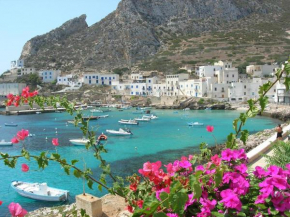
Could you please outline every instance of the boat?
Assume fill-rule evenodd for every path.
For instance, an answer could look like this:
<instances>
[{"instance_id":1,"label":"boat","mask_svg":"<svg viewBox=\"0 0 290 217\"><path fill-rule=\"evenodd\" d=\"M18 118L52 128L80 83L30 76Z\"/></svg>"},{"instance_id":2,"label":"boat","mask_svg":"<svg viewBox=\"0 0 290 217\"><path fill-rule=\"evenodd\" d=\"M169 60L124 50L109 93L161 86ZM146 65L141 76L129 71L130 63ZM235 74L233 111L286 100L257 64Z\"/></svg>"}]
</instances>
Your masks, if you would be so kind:
<instances>
[{"instance_id":1,"label":"boat","mask_svg":"<svg viewBox=\"0 0 290 217\"><path fill-rule=\"evenodd\" d=\"M148 118L152 120L154 119L158 119L158 117L152 114L150 115L143 115L143 118Z\"/></svg>"},{"instance_id":2,"label":"boat","mask_svg":"<svg viewBox=\"0 0 290 217\"><path fill-rule=\"evenodd\" d=\"M125 136L133 135L131 131L129 130L125 130L121 128L117 131L115 130L106 130L107 133L112 135L116 135Z\"/></svg>"},{"instance_id":3,"label":"boat","mask_svg":"<svg viewBox=\"0 0 290 217\"><path fill-rule=\"evenodd\" d=\"M3 139L0 141L0 146L12 146L13 145L11 141L10 142L6 141Z\"/></svg>"},{"instance_id":4,"label":"boat","mask_svg":"<svg viewBox=\"0 0 290 217\"><path fill-rule=\"evenodd\" d=\"M98 140L107 140L107 136L106 135L102 133L98 138Z\"/></svg>"},{"instance_id":5,"label":"boat","mask_svg":"<svg viewBox=\"0 0 290 217\"><path fill-rule=\"evenodd\" d=\"M110 116L108 115L101 115L103 116L98 116L98 118L106 118Z\"/></svg>"},{"instance_id":6,"label":"boat","mask_svg":"<svg viewBox=\"0 0 290 217\"><path fill-rule=\"evenodd\" d=\"M209 107L207 108L204 109L206 110L211 110L211 108Z\"/></svg>"},{"instance_id":7,"label":"boat","mask_svg":"<svg viewBox=\"0 0 290 217\"><path fill-rule=\"evenodd\" d=\"M120 119L122 120L118 121L120 124L133 125L138 125L139 123L137 121L133 120L128 120Z\"/></svg>"},{"instance_id":8,"label":"boat","mask_svg":"<svg viewBox=\"0 0 290 217\"><path fill-rule=\"evenodd\" d=\"M109 109L102 109L102 112L111 112L113 110Z\"/></svg>"},{"instance_id":9,"label":"boat","mask_svg":"<svg viewBox=\"0 0 290 217\"><path fill-rule=\"evenodd\" d=\"M34 134L28 134L28 137L34 137L36 135Z\"/></svg>"},{"instance_id":10,"label":"boat","mask_svg":"<svg viewBox=\"0 0 290 217\"><path fill-rule=\"evenodd\" d=\"M153 108L151 107L144 107L140 108L140 110L149 110Z\"/></svg>"},{"instance_id":11,"label":"boat","mask_svg":"<svg viewBox=\"0 0 290 217\"><path fill-rule=\"evenodd\" d=\"M90 110L91 113L103 113L103 110L95 109Z\"/></svg>"},{"instance_id":12,"label":"boat","mask_svg":"<svg viewBox=\"0 0 290 217\"><path fill-rule=\"evenodd\" d=\"M37 111L38 112L34 112L37 114L41 114L41 112Z\"/></svg>"},{"instance_id":13,"label":"boat","mask_svg":"<svg viewBox=\"0 0 290 217\"><path fill-rule=\"evenodd\" d=\"M149 122L151 119L143 116L142 118L136 118L133 120L137 121L144 122Z\"/></svg>"},{"instance_id":14,"label":"boat","mask_svg":"<svg viewBox=\"0 0 290 217\"><path fill-rule=\"evenodd\" d=\"M56 201L54 202L61 201L65 201L68 199L69 191L60 189L54 188L47 186L47 183L34 183L18 181L12 181L11 186L16 192L22 196L33 199L37 200L46 201Z\"/></svg>"},{"instance_id":15,"label":"boat","mask_svg":"<svg viewBox=\"0 0 290 217\"><path fill-rule=\"evenodd\" d=\"M17 127L19 125L17 124L12 123L8 124L10 123L5 123L5 126L10 127Z\"/></svg>"},{"instance_id":16,"label":"boat","mask_svg":"<svg viewBox=\"0 0 290 217\"><path fill-rule=\"evenodd\" d=\"M203 126L204 124L203 123L195 122L191 122L187 124L189 125L187 126Z\"/></svg>"},{"instance_id":17,"label":"boat","mask_svg":"<svg viewBox=\"0 0 290 217\"><path fill-rule=\"evenodd\" d=\"M95 120L99 119L98 116L90 116L88 117L84 117L81 119L86 120Z\"/></svg>"},{"instance_id":18,"label":"boat","mask_svg":"<svg viewBox=\"0 0 290 217\"><path fill-rule=\"evenodd\" d=\"M69 121L66 122L70 124L75 124L75 121L73 120ZM78 124L81 124L83 122L79 121Z\"/></svg>"},{"instance_id":19,"label":"boat","mask_svg":"<svg viewBox=\"0 0 290 217\"><path fill-rule=\"evenodd\" d=\"M189 108L186 108L182 110L186 111L189 111L191 109Z\"/></svg>"},{"instance_id":20,"label":"boat","mask_svg":"<svg viewBox=\"0 0 290 217\"><path fill-rule=\"evenodd\" d=\"M84 146L90 141L88 139L82 138L80 139L73 139L69 140L73 145L78 146Z\"/></svg>"}]
</instances>

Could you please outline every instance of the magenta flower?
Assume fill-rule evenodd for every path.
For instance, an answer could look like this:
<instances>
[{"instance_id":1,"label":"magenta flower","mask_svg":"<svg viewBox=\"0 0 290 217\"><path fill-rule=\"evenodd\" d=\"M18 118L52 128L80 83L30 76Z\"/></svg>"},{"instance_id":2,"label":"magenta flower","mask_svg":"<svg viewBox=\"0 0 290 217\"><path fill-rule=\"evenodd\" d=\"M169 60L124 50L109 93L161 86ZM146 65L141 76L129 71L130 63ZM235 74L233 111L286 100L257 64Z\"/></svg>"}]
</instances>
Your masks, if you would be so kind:
<instances>
[{"instance_id":1,"label":"magenta flower","mask_svg":"<svg viewBox=\"0 0 290 217\"><path fill-rule=\"evenodd\" d=\"M192 165L189 161L185 160L187 161L181 161L179 164L180 167L186 169L191 167Z\"/></svg>"},{"instance_id":2,"label":"magenta flower","mask_svg":"<svg viewBox=\"0 0 290 217\"><path fill-rule=\"evenodd\" d=\"M238 197L232 190L228 189L227 190L223 190L220 195L221 195L222 199L223 198L220 202L221 203L223 203L226 208L230 208L235 209L239 211L241 210L242 205L240 199Z\"/></svg>"},{"instance_id":3,"label":"magenta flower","mask_svg":"<svg viewBox=\"0 0 290 217\"><path fill-rule=\"evenodd\" d=\"M235 165L235 169L241 173L242 174L248 175L246 173L248 168L247 168L246 164L241 164L236 166Z\"/></svg>"},{"instance_id":4,"label":"magenta flower","mask_svg":"<svg viewBox=\"0 0 290 217\"><path fill-rule=\"evenodd\" d=\"M29 135L29 131L27 130L22 129L22 130L17 133L17 136L18 140L23 140Z\"/></svg>"},{"instance_id":5,"label":"magenta flower","mask_svg":"<svg viewBox=\"0 0 290 217\"><path fill-rule=\"evenodd\" d=\"M198 171L204 171L205 170L203 165L199 165L195 167L195 170Z\"/></svg>"},{"instance_id":6,"label":"magenta flower","mask_svg":"<svg viewBox=\"0 0 290 217\"><path fill-rule=\"evenodd\" d=\"M58 146L59 145L58 138L54 138L52 139L52 143L54 146Z\"/></svg>"},{"instance_id":7,"label":"magenta flower","mask_svg":"<svg viewBox=\"0 0 290 217\"><path fill-rule=\"evenodd\" d=\"M268 169L268 171L271 176L276 175L282 175L283 173L283 172L282 168L275 165L271 165Z\"/></svg>"},{"instance_id":8,"label":"magenta flower","mask_svg":"<svg viewBox=\"0 0 290 217\"><path fill-rule=\"evenodd\" d=\"M163 189L156 191L156 198L160 201L161 201L160 194L163 192L165 192L169 194L170 192L170 188L168 187L164 188L161 188Z\"/></svg>"},{"instance_id":9,"label":"magenta flower","mask_svg":"<svg viewBox=\"0 0 290 217\"><path fill-rule=\"evenodd\" d=\"M22 171L24 172L28 172L29 170L29 166L26 164L22 164Z\"/></svg>"},{"instance_id":10,"label":"magenta flower","mask_svg":"<svg viewBox=\"0 0 290 217\"><path fill-rule=\"evenodd\" d=\"M267 176L268 174L262 167L258 166L256 166L255 169L256 170L252 173L258 178L263 178Z\"/></svg>"},{"instance_id":11,"label":"magenta flower","mask_svg":"<svg viewBox=\"0 0 290 217\"><path fill-rule=\"evenodd\" d=\"M195 193L190 193L192 194L188 194L188 199L185 205L184 210L187 210L187 207L191 205L195 202L197 201L197 200L193 198L194 194Z\"/></svg>"},{"instance_id":12,"label":"magenta flower","mask_svg":"<svg viewBox=\"0 0 290 217\"><path fill-rule=\"evenodd\" d=\"M12 216L13 217L24 217L27 213L27 211L21 207L21 205L17 203L12 202L8 207L10 212Z\"/></svg>"},{"instance_id":13,"label":"magenta flower","mask_svg":"<svg viewBox=\"0 0 290 217\"><path fill-rule=\"evenodd\" d=\"M178 217L178 214L174 213L167 213L166 215L169 217Z\"/></svg>"},{"instance_id":14,"label":"magenta flower","mask_svg":"<svg viewBox=\"0 0 290 217\"><path fill-rule=\"evenodd\" d=\"M269 196L267 196L263 194L262 195L258 195L257 200L256 198L255 204L264 204L265 203L265 199Z\"/></svg>"},{"instance_id":15,"label":"magenta flower","mask_svg":"<svg viewBox=\"0 0 290 217\"><path fill-rule=\"evenodd\" d=\"M233 158L233 151L230 149L225 149L227 150L223 150L221 153L222 160L230 162L228 161L231 161Z\"/></svg>"},{"instance_id":16,"label":"magenta flower","mask_svg":"<svg viewBox=\"0 0 290 217\"><path fill-rule=\"evenodd\" d=\"M206 129L208 132L213 132L214 128L213 126L207 126Z\"/></svg>"},{"instance_id":17,"label":"magenta flower","mask_svg":"<svg viewBox=\"0 0 290 217\"><path fill-rule=\"evenodd\" d=\"M15 144L19 143L19 140L15 137L11 139L11 141L14 145Z\"/></svg>"}]
</instances>

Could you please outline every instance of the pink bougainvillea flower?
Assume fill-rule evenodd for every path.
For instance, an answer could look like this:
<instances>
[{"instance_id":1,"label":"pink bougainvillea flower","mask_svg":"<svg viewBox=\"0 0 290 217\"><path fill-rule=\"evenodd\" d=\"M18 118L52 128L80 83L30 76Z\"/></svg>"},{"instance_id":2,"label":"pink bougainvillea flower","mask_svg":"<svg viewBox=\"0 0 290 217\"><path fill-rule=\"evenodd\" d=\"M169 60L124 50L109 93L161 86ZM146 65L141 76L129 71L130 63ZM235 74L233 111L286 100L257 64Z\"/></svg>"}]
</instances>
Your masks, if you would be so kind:
<instances>
[{"instance_id":1,"label":"pink bougainvillea flower","mask_svg":"<svg viewBox=\"0 0 290 217\"><path fill-rule=\"evenodd\" d=\"M22 130L17 133L17 137L19 141L20 139L20 141L25 139L29 134L29 131L27 130L22 129Z\"/></svg>"},{"instance_id":2,"label":"pink bougainvillea flower","mask_svg":"<svg viewBox=\"0 0 290 217\"><path fill-rule=\"evenodd\" d=\"M8 99L13 101L14 99L14 95L10 93L7 95L7 97Z\"/></svg>"},{"instance_id":3,"label":"pink bougainvillea flower","mask_svg":"<svg viewBox=\"0 0 290 217\"><path fill-rule=\"evenodd\" d=\"M142 208L144 201L142 200L138 200L137 202L137 206L140 208Z\"/></svg>"},{"instance_id":4,"label":"pink bougainvillea flower","mask_svg":"<svg viewBox=\"0 0 290 217\"><path fill-rule=\"evenodd\" d=\"M219 157L217 154L211 157L211 159L212 163L216 165L217 166L219 166L221 163L221 158L219 158Z\"/></svg>"},{"instance_id":5,"label":"pink bougainvillea flower","mask_svg":"<svg viewBox=\"0 0 290 217\"><path fill-rule=\"evenodd\" d=\"M28 172L29 170L29 166L26 164L22 164L22 171L24 172Z\"/></svg>"},{"instance_id":6,"label":"pink bougainvillea flower","mask_svg":"<svg viewBox=\"0 0 290 217\"><path fill-rule=\"evenodd\" d=\"M256 170L252 173L258 178L262 178L267 176L268 174L269 173L265 171L262 167L258 166L256 166L255 169Z\"/></svg>"},{"instance_id":7,"label":"pink bougainvillea flower","mask_svg":"<svg viewBox=\"0 0 290 217\"><path fill-rule=\"evenodd\" d=\"M198 171L204 171L205 170L203 165L199 165L195 167L195 170Z\"/></svg>"},{"instance_id":8,"label":"pink bougainvillea flower","mask_svg":"<svg viewBox=\"0 0 290 217\"><path fill-rule=\"evenodd\" d=\"M13 217L24 217L27 213L27 211L21 207L21 205L17 203L11 202L13 203L10 203L8 207L10 212L12 216Z\"/></svg>"},{"instance_id":9,"label":"pink bougainvillea flower","mask_svg":"<svg viewBox=\"0 0 290 217\"><path fill-rule=\"evenodd\" d=\"M164 188L161 188L163 189L156 191L156 198L160 201L161 201L160 194L163 192L165 192L169 194L170 192L170 188L168 187Z\"/></svg>"},{"instance_id":10,"label":"pink bougainvillea flower","mask_svg":"<svg viewBox=\"0 0 290 217\"><path fill-rule=\"evenodd\" d=\"M52 143L54 146L58 146L59 145L58 138L54 138L52 139Z\"/></svg>"},{"instance_id":11,"label":"pink bougainvillea flower","mask_svg":"<svg viewBox=\"0 0 290 217\"><path fill-rule=\"evenodd\" d=\"M166 215L169 217L178 217L178 214L174 213L167 213Z\"/></svg>"},{"instance_id":12,"label":"pink bougainvillea flower","mask_svg":"<svg viewBox=\"0 0 290 217\"><path fill-rule=\"evenodd\" d=\"M228 189L227 190L223 190L220 195L221 195L222 199L223 198L220 202L221 203L223 203L226 208L230 208L235 209L239 211L241 210L242 204L239 198L238 197L232 190Z\"/></svg>"},{"instance_id":13,"label":"pink bougainvillea flower","mask_svg":"<svg viewBox=\"0 0 290 217\"><path fill-rule=\"evenodd\" d=\"M1 206L3 202L1 200L0 202L0 206Z\"/></svg>"},{"instance_id":14,"label":"pink bougainvillea flower","mask_svg":"<svg viewBox=\"0 0 290 217\"><path fill-rule=\"evenodd\" d=\"M227 161L231 161L233 158L233 151L230 149L225 149L227 150L223 150L221 153L222 160Z\"/></svg>"},{"instance_id":15,"label":"pink bougainvillea flower","mask_svg":"<svg viewBox=\"0 0 290 217\"><path fill-rule=\"evenodd\" d=\"M213 126L207 126L206 129L208 132L213 132L214 128Z\"/></svg>"},{"instance_id":16,"label":"pink bougainvillea flower","mask_svg":"<svg viewBox=\"0 0 290 217\"><path fill-rule=\"evenodd\" d=\"M132 206L128 205L127 208L127 210L131 213L133 213L134 210Z\"/></svg>"},{"instance_id":17,"label":"pink bougainvillea flower","mask_svg":"<svg viewBox=\"0 0 290 217\"><path fill-rule=\"evenodd\" d=\"M15 144L19 143L19 140L15 137L11 139L11 141L14 145Z\"/></svg>"}]
</instances>

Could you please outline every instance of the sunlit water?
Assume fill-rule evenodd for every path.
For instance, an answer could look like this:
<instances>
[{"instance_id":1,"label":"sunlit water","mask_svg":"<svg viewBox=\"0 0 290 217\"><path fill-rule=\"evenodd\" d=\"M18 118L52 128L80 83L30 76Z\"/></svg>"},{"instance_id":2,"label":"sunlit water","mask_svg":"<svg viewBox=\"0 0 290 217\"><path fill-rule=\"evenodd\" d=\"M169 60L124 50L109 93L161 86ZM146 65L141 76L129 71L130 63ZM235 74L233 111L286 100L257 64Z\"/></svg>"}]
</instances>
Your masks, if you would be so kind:
<instances>
[{"instance_id":1,"label":"sunlit water","mask_svg":"<svg viewBox=\"0 0 290 217\"><path fill-rule=\"evenodd\" d=\"M219 143L223 142L228 134L233 131L232 126L232 122L234 118L238 117L239 113L235 111L191 111L157 110L153 112L158 115L159 119L153 120L149 123L145 123L141 122L139 126L129 126L134 135L127 137L109 136L106 145L108 152L102 156L111 164L112 170L114 175L125 176L135 173L141 168L144 162L161 160L163 164L167 163L176 159L183 155L188 155L193 153L201 142L205 142L211 145L215 143L211 134L206 131L206 125L214 125L214 134ZM69 139L78 138L83 137L79 129L70 124L66 127L66 121L74 119L66 113L46 113L48 114L12 116L0 116L0 139L10 140L20 129L27 129L36 137L30 137L25 141L25 145L32 154L37 154L43 151L51 152L55 151L54 147L51 143L51 138L59 138L60 145L57 148L57 152L64 158L69 160L74 159L80 160L77 166L84 169L84 164L93 170L93 176L97 178L100 171L98 167L99 163L94 158L91 152L82 147L73 146L69 143ZM69 202L73 202L75 195L82 193L83 183L81 179L77 179L72 176L67 176L58 164L52 162L43 172L37 168L37 165L35 161L28 162L22 159L18 163L15 169L10 169L0 162L0 200L4 201L0 209L0 216L8 216L8 211L7 206L12 201L20 203L26 210L32 210L46 206L54 206L62 203L57 203L36 201L20 196L11 189L10 184L12 180L19 180L33 182L47 182L49 186L69 190L70 192L70 198ZM117 130L122 126L118 124L118 120L137 117L142 115L131 114L135 109L121 111L113 111L108 113L98 114L99 115L109 114L109 118L100 119L96 121L91 121L90 126L95 128L99 134L107 129L113 129ZM273 128L279 121L273 119L262 117L248 120L246 128L253 133L265 129ZM17 155L21 152L22 145L16 144L11 147L1 147L0 152L7 152L11 155ZM101 196L107 193L106 191L101 192L97 190L97 185L94 185L94 190L89 190L86 185L86 191L98 196ZM205 124L205 126L195 127L188 127L187 122L197 121ZM30 167L30 171L24 174L21 170L21 163L26 162ZM18 127L5 127L3 123L9 123L11 122L18 123Z\"/></svg>"}]
</instances>

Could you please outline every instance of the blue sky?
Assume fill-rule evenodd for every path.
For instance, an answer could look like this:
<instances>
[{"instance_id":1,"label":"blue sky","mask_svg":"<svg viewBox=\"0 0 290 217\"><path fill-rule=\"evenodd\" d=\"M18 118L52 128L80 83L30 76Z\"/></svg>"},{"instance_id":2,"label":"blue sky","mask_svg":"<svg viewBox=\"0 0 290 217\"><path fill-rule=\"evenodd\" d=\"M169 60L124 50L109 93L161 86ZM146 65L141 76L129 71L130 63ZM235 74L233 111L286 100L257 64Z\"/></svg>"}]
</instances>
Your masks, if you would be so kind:
<instances>
[{"instance_id":1,"label":"blue sky","mask_svg":"<svg viewBox=\"0 0 290 217\"><path fill-rule=\"evenodd\" d=\"M23 47L26 42L35 36L44 34L61 25L65 22L71 19L84 14L88 15L86 20L89 26L97 22L116 9L120 0L0 0L0 74L10 68L10 62L19 58Z\"/></svg>"}]
</instances>

